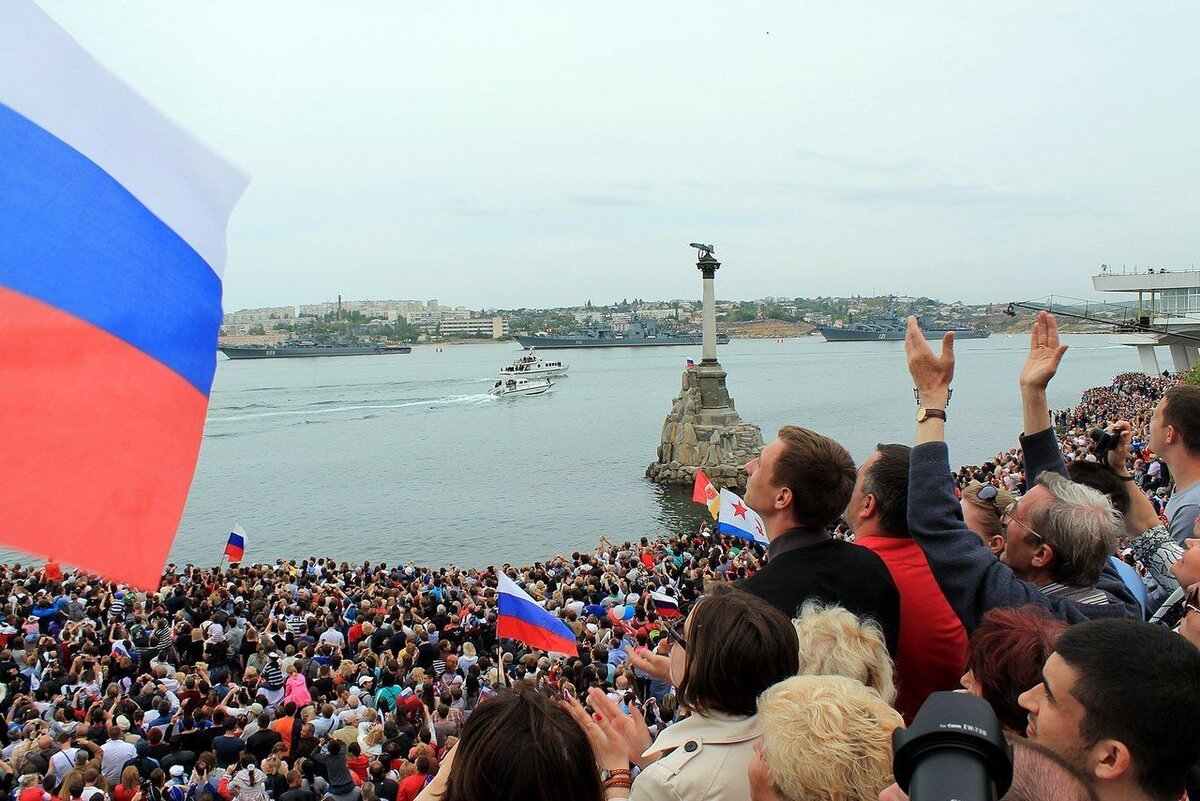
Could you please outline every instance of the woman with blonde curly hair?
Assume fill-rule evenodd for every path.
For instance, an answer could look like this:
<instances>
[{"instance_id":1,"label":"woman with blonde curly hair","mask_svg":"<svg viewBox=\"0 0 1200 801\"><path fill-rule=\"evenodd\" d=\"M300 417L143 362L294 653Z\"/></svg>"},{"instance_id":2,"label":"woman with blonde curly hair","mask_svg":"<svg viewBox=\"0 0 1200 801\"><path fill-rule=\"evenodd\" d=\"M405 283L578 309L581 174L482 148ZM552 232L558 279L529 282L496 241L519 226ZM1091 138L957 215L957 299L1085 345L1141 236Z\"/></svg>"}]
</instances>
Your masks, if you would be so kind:
<instances>
[{"instance_id":1,"label":"woman with blonde curly hair","mask_svg":"<svg viewBox=\"0 0 1200 801\"><path fill-rule=\"evenodd\" d=\"M830 675L851 678L875 690L889 705L895 701L896 693L893 664L888 652L882 628L873 619L862 619L846 609L835 605L826 607L815 601L808 601L803 605L800 617L793 621L799 641L800 675Z\"/></svg>"},{"instance_id":2,"label":"woman with blonde curly hair","mask_svg":"<svg viewBox=\"0 0 1200 801\"><path fill-rule=\"evenodd\" d=\"M758 713L763 732L748 770L752 801L874 801L892 781L892 730L903 726L903 718L872 689L853 679L833 675L811 676L792 677L766 690L758 699Z\"/></svg>"}]
</instances>

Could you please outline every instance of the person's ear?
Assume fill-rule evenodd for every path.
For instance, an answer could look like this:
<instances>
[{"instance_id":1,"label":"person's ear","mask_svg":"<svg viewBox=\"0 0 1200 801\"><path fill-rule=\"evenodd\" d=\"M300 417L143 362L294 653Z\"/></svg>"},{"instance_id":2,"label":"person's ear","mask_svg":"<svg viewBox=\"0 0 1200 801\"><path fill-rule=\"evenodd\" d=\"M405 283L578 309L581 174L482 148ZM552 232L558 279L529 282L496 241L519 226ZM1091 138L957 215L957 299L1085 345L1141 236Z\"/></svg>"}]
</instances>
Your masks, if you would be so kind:
<instances>
[{"instance_id":1,"label":"person's ear","mask_svg":"<svg viewBox=\"0 0 1200 801\"><path fill-rule=\"evenodd\" d=\"M1053 549L1049 544L1042 542L1038 546L1034 551L1031 560L1032 566L1040 568L1046 567L1053 561L1054 555Z\"/></svg>"},{"instance_id":2,"label":"person's ear","mask_svg":"<svg viewBox=\"0 0 1200 801\"><path fill-rule=\"evenodd\" d=\"M870 518L878 512L879 506L877 498L872 494L865 494L863 498L863 503L856 515L857 519L861 520Z\"/></svg>"},{"instance_id":3,"label":"person's ear","mask_svg":"<svg viewBox=\"0 0 1200 801\"><path fill-rule=\"evenodd\" d=\"M1101 739L1088 752L1090 771L1098 781L1114 781L1130 774L1133 769L1132 757L1128 747L1119 740L1111 739Z\"/></svg>"},{"instance_id":4,"label":"person's ear","mask_svg":"<svg viewBox=\"0 0 1200 801\"><path fill-rule=\"evenodd\" d=\"M794 498L791 489L785 486L780 488L775 499L775 509L780 510L785 509L791 506Z\"/></svg>"}]
</instances>

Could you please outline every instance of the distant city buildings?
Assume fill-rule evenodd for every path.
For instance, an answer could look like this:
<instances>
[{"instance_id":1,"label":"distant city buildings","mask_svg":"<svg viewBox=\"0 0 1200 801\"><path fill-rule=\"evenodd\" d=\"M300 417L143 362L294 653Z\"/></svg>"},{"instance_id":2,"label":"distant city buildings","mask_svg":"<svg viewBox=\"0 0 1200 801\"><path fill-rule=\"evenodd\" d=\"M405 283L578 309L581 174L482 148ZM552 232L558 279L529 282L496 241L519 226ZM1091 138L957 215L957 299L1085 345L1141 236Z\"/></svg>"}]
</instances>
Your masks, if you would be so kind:
<instances>
[{"instance_id":1,"label":"distant city buildings","mask_svg":"<svg viewBox=\"0 0 1200 801\"><path fill-rule=\"evenodd\" d=\"M415 330L406 335L421 340L441 338L499 338L545 330L562 332L603 324L618 332L626 330L634 319L653 319L661 328L693 330L701 324L701 303L692 299L673 299L665 301L628 300L601 306L588 302L580 306L546 309L472 310L462 306L450 307L435 300L341 300L320 303L238 310L225 315L221 330L222 337L275 335L285 337L298 330L310 330L337 317L352 321L361 334L389 334L385 329L402 321ZM718 300L718 319L727 324L771 320L816 326L834 324L878 314L888 308L889 297L801 298L769 297L751 301ZM895 296L892 300L898 314L918 313L946 319L979 321L996 314L991 304L965 305L960 302L945 303L926 298Z\"/></svg>"}]
</instances>

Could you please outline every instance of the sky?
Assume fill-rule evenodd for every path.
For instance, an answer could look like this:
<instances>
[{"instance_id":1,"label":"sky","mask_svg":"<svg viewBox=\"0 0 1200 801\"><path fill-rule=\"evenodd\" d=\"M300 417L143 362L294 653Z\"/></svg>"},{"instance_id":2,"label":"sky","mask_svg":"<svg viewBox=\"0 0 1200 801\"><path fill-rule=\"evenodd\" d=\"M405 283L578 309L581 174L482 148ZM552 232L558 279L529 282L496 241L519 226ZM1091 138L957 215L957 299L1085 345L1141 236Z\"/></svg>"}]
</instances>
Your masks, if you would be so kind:
<instances>
[{"instance_id":1,"label":"sky","mask_svg":"<svg viewBox=\"0 0 1200 801\"><path fill-rule=\"evenodd\" d=\"M721 262L716 294L729 299L898 293L977 303L1064 295L1095 299L1090 280L1101 264L1185 268L1196 263L1200 175L1196 143L1200 117L1200 5L1194 3L728 2L484 3L272 1L38 0L39 4L109 69L254 179L230 222L223 300L227 309L352 299L427 299L474 308L542 307L700 296L691 242L712 243Z\"/></svg>"}]
</instances>

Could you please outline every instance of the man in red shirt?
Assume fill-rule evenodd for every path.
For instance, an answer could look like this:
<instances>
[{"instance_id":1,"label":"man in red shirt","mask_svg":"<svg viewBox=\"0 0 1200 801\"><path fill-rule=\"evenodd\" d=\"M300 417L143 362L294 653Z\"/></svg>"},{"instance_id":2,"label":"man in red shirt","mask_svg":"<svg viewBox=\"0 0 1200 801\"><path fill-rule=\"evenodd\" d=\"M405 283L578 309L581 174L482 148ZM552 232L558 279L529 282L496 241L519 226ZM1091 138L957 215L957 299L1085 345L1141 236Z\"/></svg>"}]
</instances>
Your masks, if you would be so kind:
<instances>
[{"instance_id":1,"label":"man in red shirt","mask_svg":"<svg viewBox=\"0 0 1200 801\"><path fill-rule=\"evenodd\" d=\"M414 801L427 784L433 779L430 773L430 762L428 757L422 755L417 757L415 764L416 772L403 779L399 784L397 801Z\"/></svg>"},{"instance_id":2,"label":"man in red shirt","mask_svg":"<svg viewBox=\"0 0 1200 801\"><path fill-rule=\"evenodd\" d=\"M900 632L895 662L899 681L896 707L909 725L927 696L936 691L958 689L966 664L967 633L937 584L921 548L910 537L907 527L909 452L908 445L882 445L861 465L844 519L855 535L854 542L873 551L882 559L890 573L900 595Z\"/></svg>"}]
</instances>

